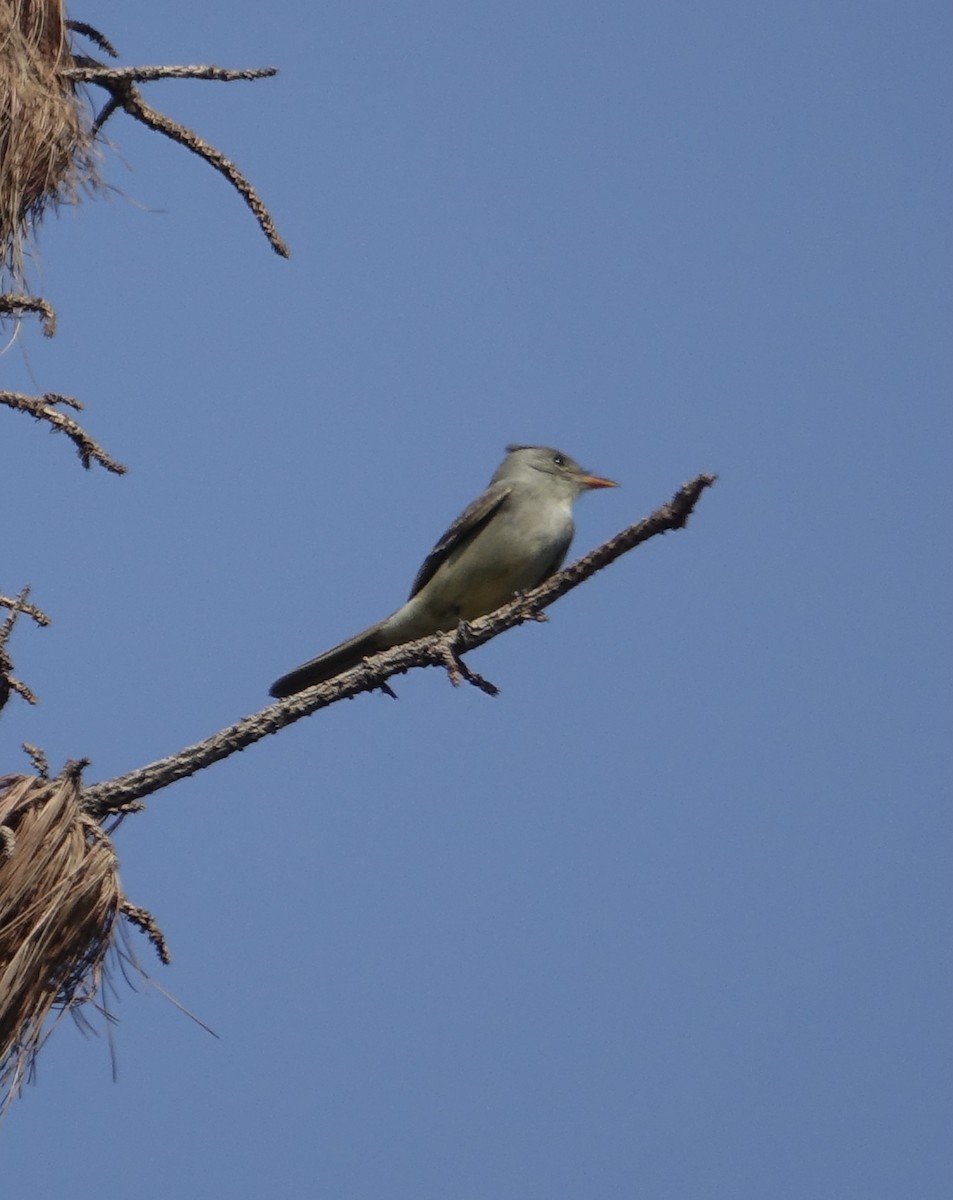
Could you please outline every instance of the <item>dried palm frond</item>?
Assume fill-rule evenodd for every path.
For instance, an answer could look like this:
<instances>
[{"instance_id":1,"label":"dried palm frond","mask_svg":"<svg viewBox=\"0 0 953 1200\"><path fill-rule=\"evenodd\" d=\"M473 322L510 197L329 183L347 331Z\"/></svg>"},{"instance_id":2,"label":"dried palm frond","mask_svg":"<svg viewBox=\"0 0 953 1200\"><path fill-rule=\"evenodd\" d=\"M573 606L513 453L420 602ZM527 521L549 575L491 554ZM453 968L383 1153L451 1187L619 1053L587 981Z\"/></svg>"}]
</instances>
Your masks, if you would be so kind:
<instances>
[{"instance_id":1,"label":"dried palm frond","mask_svg":"<svg viewBox=\"0 0 953 1200\"><path fill-rule=\"evenodd\" d=\"M4 0L0 5L0 275L7 274L14 284L22 283L24 246L35 223L48 205L77 202L81 192L98 186L90 109L77 91L75 84L65 73L73 64L62 0Z\"/></svg>"},{"instance_id":2,"label":"dried palm frond","mask_svg":"<svg viewBox=\"0 0 953 1200\"><path fill-rule=\"evenodd\" d=\"M35 776L8 776L0 779L0 1110L17 1093L42 1042L47 1019L55 1009L61 1014L95 999L102 982L104 960L112 941L117 918L125 908L112 845L97 823L79 808L80 772L74 767L53 780Z\"/></svg>"}]
</instances>

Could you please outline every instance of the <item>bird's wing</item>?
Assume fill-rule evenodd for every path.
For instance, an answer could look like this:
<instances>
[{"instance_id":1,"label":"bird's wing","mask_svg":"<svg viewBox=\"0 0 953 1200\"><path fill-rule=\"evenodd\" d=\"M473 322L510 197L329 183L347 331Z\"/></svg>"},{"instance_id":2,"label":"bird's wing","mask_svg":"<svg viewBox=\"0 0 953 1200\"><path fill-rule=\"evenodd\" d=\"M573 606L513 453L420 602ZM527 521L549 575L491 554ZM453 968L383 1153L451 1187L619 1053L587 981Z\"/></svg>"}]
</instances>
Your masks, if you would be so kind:
<instances>
[{"instance_id":1,"label":"bird's wing","mask_svg":"<svg viewBox=\"0 0 953 1200\"><path fill-rule=\"evenodd\" d=\"M413 583L409 598L413 598L431 579L448 556L475 537L493 516L511 493L512 485L499 482L491 485L461 513L436 544L421 566Z\"/></svg>"}]
</instances>

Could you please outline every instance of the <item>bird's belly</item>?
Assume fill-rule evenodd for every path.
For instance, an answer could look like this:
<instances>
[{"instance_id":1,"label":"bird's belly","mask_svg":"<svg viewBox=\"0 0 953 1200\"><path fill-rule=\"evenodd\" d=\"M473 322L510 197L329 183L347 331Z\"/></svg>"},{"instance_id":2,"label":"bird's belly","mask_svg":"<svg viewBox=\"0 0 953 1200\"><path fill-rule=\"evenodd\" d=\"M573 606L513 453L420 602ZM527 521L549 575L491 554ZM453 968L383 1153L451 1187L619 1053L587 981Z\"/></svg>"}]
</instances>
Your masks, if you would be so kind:
<instances>
[{"instance_id":1,"label":"bird's belly","mask_svg":"<svg viewBox=\"0 0 953 1200\"><path fill-rule=\"evenodd\" d=\"M533 589L561 562L572 536L572 524L567 512L565 518L529 529L523 525L509 537L505 528L493 530L493 537L478 536L448 557L435 574L430 586L434 608L440 608L439 618L446 627L452 627L461 619L472 620L496 609L518 592Z\"/></svg>"},{"instance_id":2,"label":"bird's belly","mask_svg":"<svg viewBox=\"0 0 953 1200\"><path fill-rule=\"evenodd\" d=\"M471 620L490 612L504 603L517 592L529 590L541 582L550 561L528 562L524 561L519 563L490 563L480 577L465 588L448 588L445 599L453 613L459 618Z\"/></svg>"}]
</instances>

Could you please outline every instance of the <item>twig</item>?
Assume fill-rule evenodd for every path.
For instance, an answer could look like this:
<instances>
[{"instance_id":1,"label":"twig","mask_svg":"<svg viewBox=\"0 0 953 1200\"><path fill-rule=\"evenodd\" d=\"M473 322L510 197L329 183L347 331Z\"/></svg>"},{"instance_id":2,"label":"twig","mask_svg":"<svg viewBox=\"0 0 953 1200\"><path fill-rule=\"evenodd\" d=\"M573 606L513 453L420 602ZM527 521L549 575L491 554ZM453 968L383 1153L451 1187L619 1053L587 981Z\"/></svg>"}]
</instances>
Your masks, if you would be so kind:
<instances>
[{"instance_id":1,"label":"twig","mask_svg":"<svg viewBox=\"0 0 953 1200\"><path fill-rule=\"evenodd\" d=\"M66 434L75 444L84 467L89 469L93 459L110 472L121 475L126 473L126 468L108 455L82 428L74 419L57 411L55 405L66 406L80 412L84 406L74 398L55 393L48 393L41 397L35 397L13 392L0 391L0 403L19 411L25 412L38 420L47 422L55 430Z\"/></svg>"},{"instance_id":2,"label":"twig","mask_svg":"<svg viewBox=\"0 0 953 1200\"><path fill-rule=\"evenodd\" d=\"M141 82L151 82L163 79L194 79L220 81L254 80L274 76L278 73L275 67L248 69L228 69L210 65L185 65L179 66L163 65L134 67L109 67L80 56L75 56L76 66L64 70L62 74L76 82L97 84L109 90L124 83Z\"/></svg>"},{"instance_id":3,"label":"twig","mask_svg":"<svg viewBox=\"0 0 953 1200\"><path fill-rule=\"evenodd\" d=\"M49 619L42 611L26 602L30 590L28 586L22 589L18 597L14 599L0 595L0 608L8 608L9 612L0 625L0 711L4 708L11 694L15 692L29 704L37 704L36 696L29 687L13 675L13 662L7 650L6 646L18 617L22 614L29 616L37 624L43 626L49 624Z\"/></svg>"},{"instance_id":4,"label":"twig","mask_svg":"<svg viewBox=\"0 0 953 1200\"><path fill-rule=\"evenodd\" d=\"M700 475L682 487L671 500L646 519L633 524L532 591L516 597L495 612L469 624L462 624L453 635L440 633L375 654L353 669L245 718L197 744L117 778L92 785L84 790L81 806L97 821L129 802L144 797L244 749L264 737L339 700L381 688L389 677L414 667L440 665L453 672L463 666L458 657L526 620L535 620L544 609L623 554L655 536L684 527L704 491L715 483L715 475ZM459 674L485 691L494 687L468 671Z\"/></svg>"},{"instance_id":5,"label":"twig","mask_svg":"<svg viewBox=\"0 0 953 1200\"><path fill-rule=\"evenodd\" d=\"M30 760L36 774L43 779L49 779L50 775L49 763L46 755L42 748L29 743L23 742L22 747Z\"/></svg>"},{"instance_id":6,"label":"twig","mask_svg":"<svg viewBox=\"0 0 953 1200\"><path fill-rule=\"evenodd\" d=\"M443 634L437 648L443 665L453 686L459 686L462 681L466 681L488 695L495 696L499 694L499 690L494 684L470 669L460 656L457 640L460 635L466 632L470 625L464 621L453 634Z\"/></svg>"},{"instance_id":7,"label":"twig","mask_svg":"<svg viewBox=\"0 0 953 1200\"><path fill-rule=\"evenodd\" d=\"M127 900L123 900L120 905L120 913L132 924L145 933L155 950L161 962L165 965L171 964L171 954L166 940L153 915L146 909L132 904Z\"/></svg>"},{"instance_id":8,"label":"twig","mask_svg":"<svg viewBox=\"0 0 953 1200\"><path fill-rule=\"evenodd\" d=\"M87 23L67 19L66 24L71 31L78 33L93 42L96 46L110 57L117 58L118 52L103 34L95 28Z\"/></svg>"},{"instance_id":9,"label":"twig","mask_svg":"<svg viewBox=\"0 0 953 1200\"><path fill-rule=\"evenodd\" d=\"M31 588L27 586L22 589L19 596L15 598L0 595L0 607L12 610L0 628L0 646L5 641L16 615L21 613L29 617L39 626L44 627L50 624L50 617L34 605L25 602Z\"/></svg>"}]
</instances>

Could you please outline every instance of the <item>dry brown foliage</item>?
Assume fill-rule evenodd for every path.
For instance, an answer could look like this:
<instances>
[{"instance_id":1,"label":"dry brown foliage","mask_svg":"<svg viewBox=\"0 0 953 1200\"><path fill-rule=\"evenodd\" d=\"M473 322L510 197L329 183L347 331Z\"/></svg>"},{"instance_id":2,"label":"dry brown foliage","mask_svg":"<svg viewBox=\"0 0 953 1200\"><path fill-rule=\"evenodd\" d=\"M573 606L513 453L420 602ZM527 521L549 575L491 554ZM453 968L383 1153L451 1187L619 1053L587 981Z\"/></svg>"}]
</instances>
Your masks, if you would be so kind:
<instances>
[{"instance_id":1,"label":"dry brown foliage","mask_svg":"<svg viewBox=\"0 0 953 1200\"><path fill-rule=\"evenodd\" d=\"M7 776L0 779L0 1112L20 1088L46 1034L47 1019L55 1009L61 1014L93 1000L99 991L117 916L124 911L115 853L103 830L79 807L80 777L75 765L53 780L38 776Z\"/></svg>"},{"instance_id":2,"label":"dry brown foliage","mask_svg":"<svg viewBox=\"0 0 953 1200\"><path fill-rule=\"evenodd\" d=\"M22 279L24 247L29 230L49 204L76 202L81 192L98 186L90 111L64 72L74 64L61 0L4 0L0 7L0 256L0 271L16 281Z\"/></svg>"}]
</instances>

